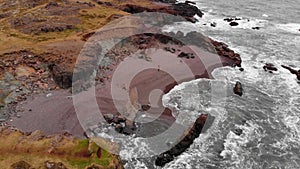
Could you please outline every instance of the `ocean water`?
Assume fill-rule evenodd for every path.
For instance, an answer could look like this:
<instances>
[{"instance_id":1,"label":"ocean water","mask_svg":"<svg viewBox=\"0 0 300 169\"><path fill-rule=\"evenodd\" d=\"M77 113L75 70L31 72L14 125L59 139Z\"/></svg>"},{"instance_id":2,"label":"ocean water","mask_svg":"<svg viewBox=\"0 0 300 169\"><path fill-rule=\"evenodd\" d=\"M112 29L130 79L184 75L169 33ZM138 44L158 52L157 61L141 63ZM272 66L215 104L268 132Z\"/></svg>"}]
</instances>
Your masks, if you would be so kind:
<instances>
[{"instance_id":1,"label":"ocean water","mask_svg":"<svg viewBox=\"0 0 300 169\"><path fill-rule=\"evenodd\" d=\"M187 23L177 23L166 28L169 32L178 28L186 33L192 29L203 33L217 40L224 42L241 55L243 61L242 66L246 70L241 73L238 69L226 67L217 69L213 72L214 80L209 81L201 79L182 84L163 97L163 105L177 109L191 109L212 115L216 118L210 128L198 138L194 142L191 147L173 161L162 168L167 169L238 169L242 168L253 169L300 169L300 85L296 77L281 67L282 64L289 65L300 70L300 1L260 0L251 0L247 1L235 0L218 1L193 0L206 15L195 24ZM220 93L214 91L221 88L227 91L231 91L236 81L240 81L244 88L244 94L241 98L229 92L221 99L216 98ZM125 168L157 168L150 162L146 160L139 160L126 164ZM262 67L267 63L272 63L278 68L277 72L271 73L264 71ZM239 26L231 27L228 22L224 21L225 17L238 17ZM202 104L203 100L209 104L200 108L194 105ZM203 85L207 88L199 88L204 82L211 85ZM199 89L199 92L192 92L191 88ZM260 30L253 30L252 27L260 27ZM216 23L216 27L211 27L210 23ZM178 100L170 99L179 97L183 98ZM211 91L204 94L204 90ZM186 104L178 108L179 104ZM195 97L201 97L198 101ZM239 134L235 131L243 131Z\"/></svg>"},{"instance_id":2,"label":"ocean water","mask_svg":"<svg viewBox=\"0 0 300 169\"><path fill-rule=\"evenodd\" d=\"M214 79L226 81L224 88L232 88L236 81L240 81L244 86L245 93L242 98L228 94L225 100L211 106L209 110L200 110L206 113L211 114L217 117L212 127L205 133L201 135L187 151L163 168L181 168L202 169L211 168L236 168L267 169L280 168L293 169L300 168L300 85L297 81L296 76L281 68L282 63L300 69L300 18L300 3L296 1L281 1L277 0L267 1L263 0L239 1L208 1L196 0L197 4L205 13L204 17L198 24L178 23L175 27L183 28L191 27L213 38L224 42L241 55L245 72L240 72L235 69L226 67L217 69L213 73ZM273 63L279 70L273 74L265 72L262 68L265 63ZM237 17L243 19L238 21L239 26L233 28L223 19L227 17ZM185 86L181 91L171 91L167 97L174 97L186 92ZM237 129L242 131L241 135L234 134ZM216 27L211 27L209 23L216 23ZM260 27L260 30L253 30L252 27ZM199 83L197 80L188 83Z\"/></svg>"}]
</instances>

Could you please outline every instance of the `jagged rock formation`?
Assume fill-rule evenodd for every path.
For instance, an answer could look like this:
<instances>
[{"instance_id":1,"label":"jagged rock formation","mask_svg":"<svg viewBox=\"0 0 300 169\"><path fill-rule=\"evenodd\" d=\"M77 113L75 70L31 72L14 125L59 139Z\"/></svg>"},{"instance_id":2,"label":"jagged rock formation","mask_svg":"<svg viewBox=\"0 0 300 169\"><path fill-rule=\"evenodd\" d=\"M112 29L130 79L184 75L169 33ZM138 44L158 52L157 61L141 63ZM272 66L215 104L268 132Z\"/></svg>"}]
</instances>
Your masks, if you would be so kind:
<instances>
[{"instance_id":1,"label":"jagged rock formation","mask_svg":"<svg viewBox=\"0 0 300 169\"><path fill-rule=\"evenodd\" d=\"M236 82L235 86L233 90L236 95L242 96L243 94L243 88L241 83L240 82Z\"/></svg>"},{"instance_id":2,"label":"jagged rock formation","mask_svg":"<svg viewBox=\"0 0 300 169\"><path fill-rule=\"evenodd\" d=\"M168 163L172 161L177 156L184 152L186 149L190 147L190 146L196 138L198 138L204 126L206 121L207 121L208 115L201 115L196 121L189 131L187 131L187 133L179 143L169 150L168 151L161 154L156 158L155 163L158 166L163 166Z\"/></svg>"},{"instance_id":3,"label":"jagged rock formation","mask_svg":"<svg viewBox=\"0 0 300 169\"><path fill-rule=\"evenodd\" d=\"M300 70L298 70L298 71L290 67L283 65L282 66L282 67L288 70L293 74L296 75L298 80L300 80Z\"/></svg>"}]
</instances>

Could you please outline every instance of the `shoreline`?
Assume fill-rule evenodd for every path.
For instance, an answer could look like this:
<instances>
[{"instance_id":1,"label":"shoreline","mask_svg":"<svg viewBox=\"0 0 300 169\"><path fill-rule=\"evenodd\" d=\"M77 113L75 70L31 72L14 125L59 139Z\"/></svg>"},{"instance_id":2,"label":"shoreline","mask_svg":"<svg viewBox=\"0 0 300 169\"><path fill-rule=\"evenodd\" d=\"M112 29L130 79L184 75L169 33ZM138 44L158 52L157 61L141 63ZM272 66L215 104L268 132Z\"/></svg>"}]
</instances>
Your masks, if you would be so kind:
<instances>
[{"instance_id":1,"label":"shoreline","mask_svg":"<svg viewBox=\"0 0 300 169\"><path fill-rule=\"evenodd\" d=\"M18 57L19 53L6 53L2 56L9 56L16 54L17 60L28 59L29 61L9 64L4 66L12 69L12 74L17 73L17 69L13 68L24 64L29 67L21 68L22 72L29 73L29 75L25 74L26 79L29 79L29 85L33 86L38 82L39 86L28 93L22 93L25 89L20 88L23 98L16 97L20 100L12 102L15 107L11 111L18 111L14 114L12 114L13 120L8 124L30 133L40 129L47 134L58 134L63 131L67 131L73 135L81 137L85 135L79 123L70 97L71 93L69 93L70 81L73 75L72 70L75 58L78 51L70 49L74 46L80 47L85 41L77 39L67 43L67 50L64 45L60 46L64 41L46 45L48 50L52 50L58 55L63 54L63 58L59 57L52 59L52 53L43 53L41 54L30 51L23 51L22 58ZM167 45L170 48L174 48L181 52L172 55L174 62L169 64L175 67L180 60L191 67L194 71L196 76L189 79L184 79L187 81L199 78L208 78L211 71L218 67L227 66L241 66L241 57L233 51L229 49L227 44L208 39L208 43L212 43L214 48L222 61L222 65L213 65L208 72L204 69L197 70L204 65L203 63L192 58L179 58L180 53L190 53L184 49L177 47ZM153 89L160 89L166 93L174 87L177 83L161 71L153 70L139 77L137 76L131 84L133 88L137 87L140 97L136 100L142 105L149 105L148 96ZM103 108L103 112L107 112L118 115L118 111L113 108L112 96L106 92L110 85L110 76L117 66L117 60L113 65L108 65L109 69L104 76L98 79L101 85L106 84L106 87L101 86L98 102L101 105L106 104ZM138 6L126 5L117 8L129 13L142 12L139 10L150 11L155 10L184 16L187 21L196 22L191 15L197 14L202 16L200 12L193 7L193 13L177 13L174 9L170 10L169 5L162 5L155 3L155 7L151 8L139 8ZM191 32L184 36L181 32L177 32L178 36L185 38L198 37L202 38L200 33L195 32ZM164 53L169 53L165 51L166 45L159 41L164 39L157 38L155 42ZM154 84L144 85L145 80L154 81L158 78L163 79ZM189 3L181 3L182 7L177 5L175 9L178 8L177 12L184 7L189 7L194 5L186 5ZM171 117L172 112L165 110L165 117L161 116L163 119ZM199 119L201 124L202 128L204 124L203 120ZM67 51L71 51L71 56L66 55ZM44 67L34 67L42 63ZM35 74L40 71L39 76L34 75L33 78L31 75ZM158 109L150 109L154 114ZM28 96L33 97L33 100L27 100ZM135 44L137 48L141 48L140 44ZM133 36L131 42L136 43ZM46 80L40 82L41 77ZM159 110L162 109L162 105L159 105ZM21 78L25 75L19 73ZM50 91L48 84L52 85ZM188 145L194 140L190 139ZM34 69L30 72L33 65ZM170 6L174 5L172 1ZM68 63L63 62L68 61Z\"/></svg>"},{"instance_id":2,"label":"shoreline","mask_svg":"<svg viewBox=\"0 0 300 169\"><path fill-rule=\"evenodd\" d=\"M83 132L78 121L73 106L72 98L68 97L72 95L68 90L56 90L45 94L41 94L34 97L32 101L27 100L19 107L24 110L20 115L22 117L17 117L10 123L18 128L23 129L28 132L41 129L41 130L49 134L54 134L63 131L70 130L69 132L74 135L83 136ZM202 55L200 60L182 58L178 58L179 54L184 51L188 53L185 49L177 54L174 54L164 51L165 45L160 46L162 53L157 55L169 54L173 61L173 63L168 63L170 67L174 67L175 72L179 63L183 61L186 64L191 67L195 77L189 77L182 82L200 78L209 78L212 71L216 68L223 66L235 66L237 61L240 65L240 58L231 60L230 57L239 56L234 54L233 51L229 50L225 44L214 41L214 45L219 45L216 49L219 54L226 55L226 57L220 57L223 65L213 65L209 69L209 73L207 69L198 69L203 66L202 60L207 60L209 56ZM148 97L153 89L158 89L166 93L172 89L177 84L172 77L162 71L158 71L154 69L142 73L134 78L130 85L130 88L137 88L139 95L138 101L140 105L148 105L149 103ZM111 91L111 79L108 78L106 81L102 79L98 80L100 81L96 96L98 104L101 105L101 112L106 113L118 114L118 110L116 110L113 102L112 95L107 91ZM110 77L114 74L114 70L118 64L114 63L108 71L103 72L102 77ZM157 110L164 109L161 103L159 103L159 107L150 111L155 114ZM167 108L163 114L170 116L172 113ZM226 51L232 52L228 58ZM122 76L125 77L130 76L123 72ZM33 119L36 120L32 123L29 119ZM48 123L50 126L45 125ZM50 127L51 125L56 127ZM42 104L43 106L39 108Z\"/></svg>"}]
</instances>

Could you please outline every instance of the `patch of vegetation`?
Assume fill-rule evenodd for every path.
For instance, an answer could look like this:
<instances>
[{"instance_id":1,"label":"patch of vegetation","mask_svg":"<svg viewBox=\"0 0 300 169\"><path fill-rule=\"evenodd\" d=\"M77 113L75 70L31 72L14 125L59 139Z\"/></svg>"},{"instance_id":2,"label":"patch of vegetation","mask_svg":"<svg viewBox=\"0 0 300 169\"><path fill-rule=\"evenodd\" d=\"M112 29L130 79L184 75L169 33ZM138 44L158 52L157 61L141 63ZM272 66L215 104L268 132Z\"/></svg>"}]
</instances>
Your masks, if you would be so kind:
<instances>
[{"instance_id":1,"label":"patch of vegetation","mask_svg":"<svg viewBox=\"0 0 300 169\"><path fill-rule=\"evenodd\" d=\"M83 169L93 164L101 167L114 166L114 164L118 159L113 155L109 153L104 150L101 150L101 157L99 158L97 154L99 147L94 143L87 139L82 139L68 138L65 136L57 136L45 137L39 132L35 132L28 136L24 136L21 132L8 130L9 129L0 129L0 168L5 168L16 162L24 160L25 161L35 168L42 168L46 161L61 162L68 168L77 169ZM88 152L89 148L90 150L87 156L82 156L82 152ZM53 141L58 137L62 137L59 142Z\"/></svg>"}]
</instances>

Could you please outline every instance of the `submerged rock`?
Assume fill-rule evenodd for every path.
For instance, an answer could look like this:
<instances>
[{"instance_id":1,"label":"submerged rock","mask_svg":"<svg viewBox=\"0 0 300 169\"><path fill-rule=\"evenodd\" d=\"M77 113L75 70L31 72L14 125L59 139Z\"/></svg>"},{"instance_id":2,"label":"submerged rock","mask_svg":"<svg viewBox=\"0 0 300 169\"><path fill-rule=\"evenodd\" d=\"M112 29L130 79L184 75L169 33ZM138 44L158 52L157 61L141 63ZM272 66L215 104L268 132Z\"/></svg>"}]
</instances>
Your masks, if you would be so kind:
<instances>
[{"instance_id":1,"label":"submerged rock","mask_svg":"<svg viewBox=\"0 0 300 169\"><path fill-rule=\"evenodd\" d=\"M242 135L243 131L242 129L235 129L233 132L237 135L239 136Z\"/></svg>"},{"instance_id":2,"label":"submerged rock","mask_svg":"<svg viewBox=\"0 0 300 169\"><path fill-rule=\"evenodd\" d=\"M266 71L269 71L267 70L272 71L278 71L278 70L275 66L274 64L270 63L266 63L264 67L262 68Z\"/></svg>"},{"instance_id":3,"label":"submerged rock","mask_svg":"<svg viewBox=\"0 0 300 169\"><path fill-rule=\"evenodd\" d=\"M243 20L240 18L235 18L237 17L233 18L225 18L224 21L231 22L239 20Z\"/></svg>"},{"instance_id":4,"label":"submerged rock","mask_svg":"<svg viewBox=\"0 0 300 169\"><path fill-rule=\"evenodd\" d=\"M216 22L212 22L210 25L213 27L216 27L217 25L217 23Z\"/></svg>"},{"instance_id":5,"label":"submerged rock","mask_svg":"<svg viewBox=\"0 0 300 169\"><path fill-rule=\"evenodd\" d=\"M233 90L236 95L242 96L243 95L243 91L242 84L240 82L236 82L235 86Z\"/></svg>"},{"instance_id":6,"label":"submerged rock","mask_svg":"<svg viewBox=\"0 0 300 169\"><path fill-rule=\"evenodd\" d=\"M238 26L239 24L237 22L233 21L234 22L230 22L230 26Z\"/></svg>"},{"instance_id":7,"label":"submerged rock","mask_svg":"<svg viewBox=\"0 0 300 169\"><path fill-rule=\"evenodd\" d=\"M252 27L253 30L259 30L261 28L259 27Z\"/></svg>"},{"instance_id":8,"label":"submerged rock","mask_svg":"<svg viewBox=\"0 0 300 169\"><path fill-rule=\"evenodd\" d=\"M225 18L224 21L231 22L235 20L234 18Z\"/></svg>"}]
</instances>

